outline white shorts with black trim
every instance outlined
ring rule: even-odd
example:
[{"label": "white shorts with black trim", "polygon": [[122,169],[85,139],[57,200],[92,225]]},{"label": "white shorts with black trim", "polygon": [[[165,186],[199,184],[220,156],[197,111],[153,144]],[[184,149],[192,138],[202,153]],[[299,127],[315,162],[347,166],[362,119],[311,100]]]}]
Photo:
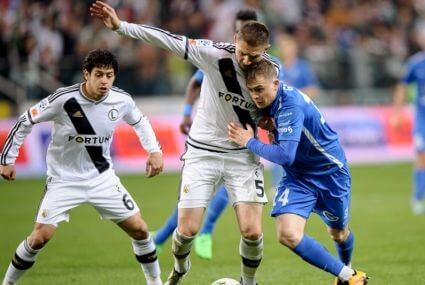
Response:
[{"label": "white shorts with black trim", "polygon": [[122,221],[135,214],[140,211],[137,204],[112,170],[108,170],[93,179],[78,181],[65,181],[58,179],[49,177],[47,179],[45,192],[40,204],[36,219],[37,223],[56,225],[63,221],[69,221],[69,214],[70,210],[82,204],[88,204],[93,206],[98,212],[102,219],[110,219],[117,223]]},{"label": "white shorts with black trim", "polygon": [[258,157],[249,152],[239,153],[221,153],[198,149],[188,146],[187,152],[182,157],[184,165],[182,170],[178,208],[191,208],[206,207],[219,184],[223,183],[229,195],[229,199],[233,204],[240,203],[259,203],[263,204],[267,203],[267,198],[264,189],[263,165],[259,162]]}]

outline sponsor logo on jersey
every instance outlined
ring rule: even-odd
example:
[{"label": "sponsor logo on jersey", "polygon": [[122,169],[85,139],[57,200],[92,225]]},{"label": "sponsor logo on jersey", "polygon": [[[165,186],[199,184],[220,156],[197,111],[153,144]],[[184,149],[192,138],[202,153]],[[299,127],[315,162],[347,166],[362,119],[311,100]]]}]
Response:
[{"label": "sponsor logo on jersey", "polygon": [[241,107],[242,109],[249,110],[254,109],[255,107],[254,103],[246,101],[242,96],[234,93],[230,93],[220,92],[218,94],[220,99],[221,98],[225,100],[225,101],[230,103],[235,106]]},{"label": "sponsor logo on jersey", "polygon": [[77,142],[78,143],[82,143],[86,145],[98,145],[109,142],[111,140],[111,136],[105,136],[85,135],[78,135],[74,136],[70,135],[68,137],[68,142],[73,141]]},{"label": "sponsor logo on jersey", "polygon": [[279,133],[287,133],[291,134],[293,132],[293,128],[290,126],[286,127],[279,127],[278,130]]},{"label": "sponsor logo on jersey", "polygon": [[117,109],[113,109],[108,112],[108,116],[111,121],[116,121],[118,118],[119,113]]},{"label": "sponsor logo on jersey", "polygon": [[198,46],[210,46],[214,43],[210,40],[204,39],[189,39],[189,45]]},{"label": "sponsor logo on jersey", "polygon": [[339,219],[340,218],[327,211],[324,211],[322,212],[325,218],[330,221],[335,222],[333,221],[338,221]]}]

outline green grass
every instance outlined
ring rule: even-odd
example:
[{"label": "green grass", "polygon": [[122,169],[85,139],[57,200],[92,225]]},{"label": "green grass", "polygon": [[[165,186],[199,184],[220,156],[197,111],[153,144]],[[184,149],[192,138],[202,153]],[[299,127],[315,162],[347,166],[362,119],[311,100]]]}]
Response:
[{"label": "green grass", "polygon": [[[406,164],[352,167],[353,183],[352,217],[351,226],[356,236],[356,246],[354,254],[354,267],[365,271],[372,277],[370,284],[382,285],[393,284],[402,285],[425,284],[425,216],[413,216],[410,211],[409,201],[411,185],[411,166]],[[100,221],[95,210],[86,205],[71,211],[71,223],[62,223],[55,236],[41,253],[35,265],[21,280],[20,284],[144,284],[143,276],[133,255],[129,240],[121,230],[111,222]],[[43,189],[44,180],[18,180],[12,183],[0,181],[0,276],[4,273],[16,247],[32,229],[35,214]],[[258,273],[258,284],[278,284],[309,285],[332,284],[333,277],[305,263],[287,249],[277,243],[275,236],[274,220],[268,216],[271,203],[265,209],[264,220],[264,233],[265,239],[264,258]],[[238,248],[239,236],[232,208],[227,208],[223,217],[219,220],[214,237],[214,259],[210,261],[199,260],[194,254],[191,258],[193,266],[184,284],[210,284],[213,280],[223,277],[239,278],[239,259]],[[122,181],[136,199],[144,217],[152,230],[158,228],[173,209],[177,196],[178,174],[168,174],[152,179],[146,179],[142,176],[130,176],[122,177]],[[307,233],[322,242],[331,252],[335,252],[332,243],[326,233],[323,223],[314,214],[307,224]],[[163,280],[173,266],[169,241],[160,255]]]}]

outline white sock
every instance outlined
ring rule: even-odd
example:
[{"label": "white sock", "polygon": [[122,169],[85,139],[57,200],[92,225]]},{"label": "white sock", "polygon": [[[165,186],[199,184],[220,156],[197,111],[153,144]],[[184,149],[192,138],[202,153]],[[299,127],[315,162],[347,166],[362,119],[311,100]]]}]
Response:
[{"label": "white sock", "polygon": [[189,263],[190,265],[189,256],[193,243],[194,237],[183,236],[176,228],[173,234],[172,245],[173,256],[174,255],[175,264],[174,266],[176,271],[180,273],[186,273],[189,269]]},{"label": "white sock", "polygon": [[246,285],[256,285],[255,279],[255,275],[256,271],[260,264],[262,258],[263,252],[263,240],[262,236],[257,240],[249,240],[242,237],[240,240],[239,251],[242,258],[241,269],[242,284]]},{"label": "white sock", "polygon": [[40,250],[36,250],[31,248],[26,239],[21,242],[17,248],[14,256],[7,270],[5,275],[4,282],[7,284],[6,282],[13,284],[30,268],[31,268],[34,263],[37,256]]},{"label": "white sock", "polygon": [[348,281],[355,273],[355,271],[349,267],[348,266],[344,266],[338,276],[339,279],[343,281]]},{"label": "white sock", "polygon": [[148,281],[148,284],[157,284],[154,282],[161,282],[160,275],[160,269],[159,262],[157,257],[154,243],[151,237],[149,235],[148,238],[144,240],[132,240],[133,249],[137,259],[141,265],[147,281]]}]

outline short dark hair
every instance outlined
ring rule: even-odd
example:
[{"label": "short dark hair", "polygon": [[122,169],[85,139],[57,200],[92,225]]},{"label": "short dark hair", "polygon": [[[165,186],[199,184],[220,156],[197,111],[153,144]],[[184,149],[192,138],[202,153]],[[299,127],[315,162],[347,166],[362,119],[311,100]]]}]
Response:
[{"label": "short dark hair", "polygon": [[262,23],[257,21],[247,21],[241,28],[237,33],[238,38],[244,40],[248,45],[253,46],[257,46],[264,45],[269,43],[269,31],[267,27]]},{"label": "short dark hair", "polygon": [[95,68],[107,68],[111,67],[114,71],[115,75],[118,73],[119,69],[119,65],[117,59],[115,55],[109,51],[105,49],[96,49],[91,51],[90,51],[84,59],[82,68],[90,73]]},{"label": "short dark hair", "polygon": [[277,78],[278,72],[277,68],[276,67],[273,63],[268,60],[264,59],[263,59],[259,61],[259,62],[252,65],[247,69],[246,74],[246,81],[249,82],[256,79],[257,76],[262,76],[266,78]]},{"label": "short dark hair", "polygon": [[258,19],[256,11],[248,9],[244,9],[246,10],[239,10],[236,15],[235,20],[246,21],[257,21]]}]

